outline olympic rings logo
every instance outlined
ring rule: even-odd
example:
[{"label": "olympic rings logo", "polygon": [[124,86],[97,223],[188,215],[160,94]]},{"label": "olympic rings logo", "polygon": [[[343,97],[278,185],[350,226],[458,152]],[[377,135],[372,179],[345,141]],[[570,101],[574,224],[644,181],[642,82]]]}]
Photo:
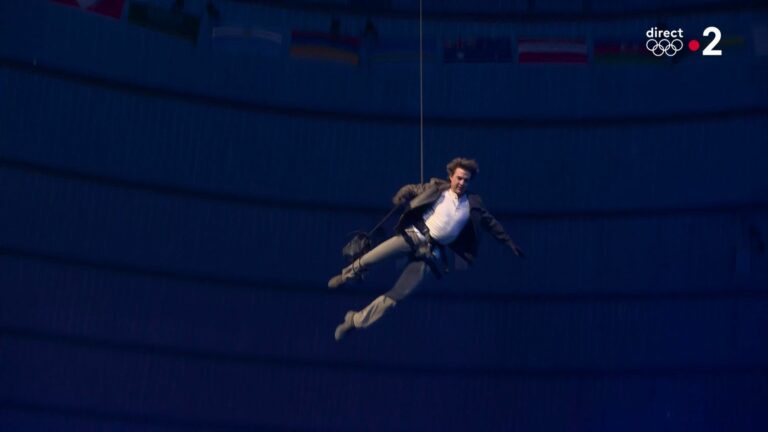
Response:
[{"label": "olympic rings logo", "polygon": [[649,39],[646,44],[646,48],[656,57],[660,57],[665,54],[670,57],[674,56],[679,51],[683,49],[684,43],[679,39],[674,39],[671,41],[665,38],[657,41],[656,39]]}]

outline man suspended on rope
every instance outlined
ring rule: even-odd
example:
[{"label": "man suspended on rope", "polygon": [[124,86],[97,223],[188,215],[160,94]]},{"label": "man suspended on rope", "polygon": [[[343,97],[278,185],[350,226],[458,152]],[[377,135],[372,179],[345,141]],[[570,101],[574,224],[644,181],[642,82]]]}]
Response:
[{"label": "man suspended on rope", "polygon": [[409,256],[408,263],[392,289],[377,298],[362,310],[347,312],[342,323],[336,328],[335,339],[340,340],[346,332],[354,328],[366,328],[382,317],[386,311],[408,295],[422,280],[428,268],[438,279],[447,267],[446,247],[468,263],[472,263],[477,254],[477,236],[481,227],[485,229],[500,242],[509,247],[518,257],[524,257],[523,252],[508,235],[502,226],[483,206],[480,196],[466,192],[470,182],[478,173],[479,169],[476,160],[455,157],[447,166],[450,181],[434,178],[428,183],[403,186],[392,199],[397,206],[407,202],[396,229],[397,234],[355,260],[338,275],[329,280],[328,288],[336,288],[350,280],[359,278],[368,267],[389,258],[403,256]]}]

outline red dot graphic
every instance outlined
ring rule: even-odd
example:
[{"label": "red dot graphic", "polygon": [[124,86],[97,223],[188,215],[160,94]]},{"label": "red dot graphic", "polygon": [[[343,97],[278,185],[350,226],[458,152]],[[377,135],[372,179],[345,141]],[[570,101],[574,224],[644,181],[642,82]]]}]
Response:
[{"label": "red dot graphic", "polygon": [[697,51],[700,47],[700,45],[698,41],[696,40],[691,40],[688,45],[689,49],[692,51]]}]

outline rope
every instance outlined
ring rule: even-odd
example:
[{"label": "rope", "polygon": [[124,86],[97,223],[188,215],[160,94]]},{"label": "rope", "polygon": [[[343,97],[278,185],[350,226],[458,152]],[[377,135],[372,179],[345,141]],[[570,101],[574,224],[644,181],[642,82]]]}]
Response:
[{"label": "rope", "polygon": [[420,118],[420,183],[424,184],[424,147],[423,124],[423,26],[422,0],[419,0],[419,70]]},{"label": "rope", "polygon": [[396,205],[367,233],[368,238],[369,237],[373,236],[373,235],[377,229],[383,225],[383,223],[387,221],[395,212],[397,210],[403,205],[401,203],[400,205]]}]

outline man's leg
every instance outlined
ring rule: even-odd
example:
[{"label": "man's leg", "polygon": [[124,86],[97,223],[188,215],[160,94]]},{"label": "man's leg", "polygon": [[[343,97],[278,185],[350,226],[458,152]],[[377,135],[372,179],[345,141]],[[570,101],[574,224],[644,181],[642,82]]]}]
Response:
[{"label": "man's leg", "polygon": [[364,255],[342,270],[342,273],[330,279],[328,283],[328,288],[336,288],[351,279],[355,278],[367,267],[384,260],[393,256],[406,254],[411,251],[410,247],[401,235],[395,235],[382,243]]},{"label": "man's leg", "polygon": [[391,290],[384,294],[385,296],[394,300],[395,301],[400,301],[406,297],[421,283],[428,268],[427,263],[421,260],[409,262]]},{"label": "man's leg", "polygon": [[336,340],[340,340],[346,332],[354,328],[366,328],[378,320],[391,308],[395,306],[397,301],[401,300],[407,296],[410,292],[420,284],[423,279],[427,266],[424,261],[412,261],[406,267],[393,288],[384,295],[380,296],[363,309],[359,311],[349,311],[345,316],[345,321],[336,328],[335,336]]}]

